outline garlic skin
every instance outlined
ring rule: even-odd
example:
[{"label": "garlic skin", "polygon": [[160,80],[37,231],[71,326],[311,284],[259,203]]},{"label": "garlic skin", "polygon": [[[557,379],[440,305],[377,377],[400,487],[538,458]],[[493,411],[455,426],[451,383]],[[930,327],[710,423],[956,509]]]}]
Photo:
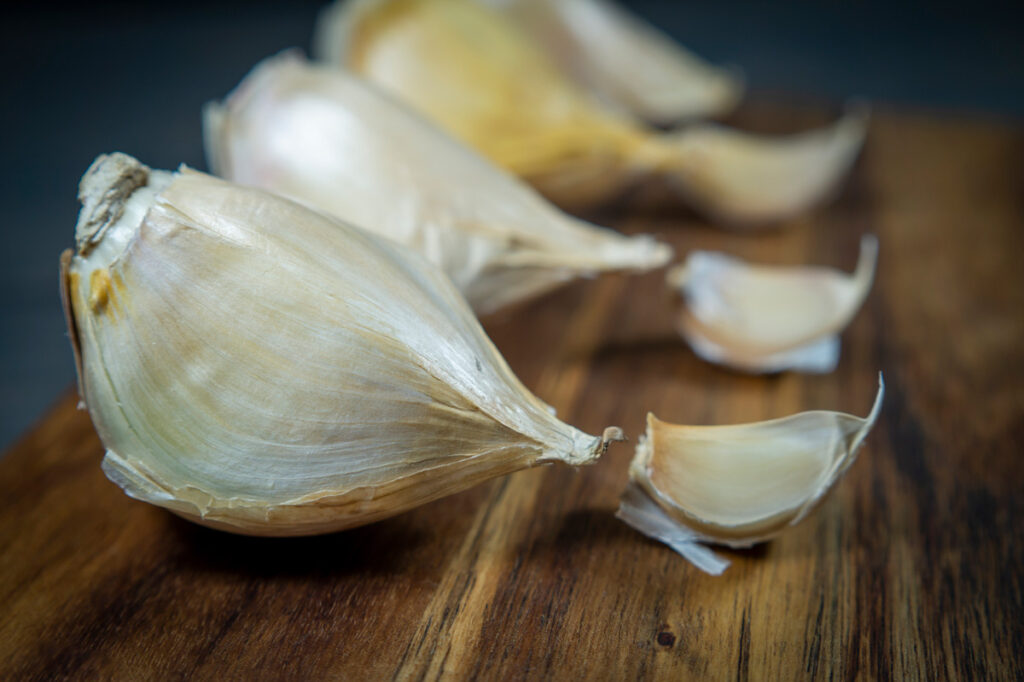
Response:
[{"label": "garlic skin", "polygon": [[704,360],[747,372],[766,373],[792,370],[813,373],[828,373],[836,368],[840,353],[839,334],[852,320],[871,288],[877,261],[878,241],[873,235],[865,235],[861,241],[859,262],[852,276],[832,268],[751,265],[722,253],[699,251],[690,252],[684,263],[671,269],[666,276],[668,285],[679,293],[683,300],[676,326],[696,354]]},{"label": "garlic skin", "polygon": [[494,166],[349,73],[310,64],[295,53],[285,53],[260,63],[222,104],[208,103],[203,116],[208,160],[215,173],[234,182],[260,187],[299,201],[411,247],[445,271],[479,314],[544,293],[571,279],[611,270],[648,270],[668,263],[673,251],[648,236],[627,237],[565,215],[522,182]]},{"label": "garlic skin", "polygon": [[667,134],[644,127],[632,118],[600,104],[594,97],[572,82],[511,18],[477,0],[349,0],[322,14],[316,40],[317,54],[328,63],[348,69],[386,90],[502,167],[527,180],[559,205],[578,208],[604,201],[638,180],[663,176],[707,216],[745,227],[783,220],[831,197],[851,165],[863,141],[866,121],[863,111],[854,112],[830,127],[796,136],[764,137],[704,126]]},{"label": "garlic skin", "polygon": [[842,117],[829,125],[797,134],[771,137],[751,134],[710,123],[689,127],[668,141],[676,146],[679,160],[670,178],[699,210],[721,222],[739,227],[780,220],[796,215],[806,208],[831,198],[854,163],[863,145],[870,116],[869,109],[864,103],[852,103]]},{"label": "garlic skin", "polygon": [[640,119],[663,125],[724,115],[735,107],[743,92],[743,78],[737,69],[713,66],[680,45],[660,30],[618,4],[604,0],[481,0],[500,9],[534,39],[565,74],[609,105]]},{"label": "garlic skin", "polygon": [[290,201],[256,189],[238,186],[183,167],[176,173],[152,171],[125,154],[100,156],[82,179],[76,253],[62,256],[64,297],[84,401],[106,449],[103,471],[129,495],[208,526],[252,535],[309,535],[370,523],[518,469],[556,461],[578,466],[596,459],[608,443],[562,423],[518,381],[480,327],[466,303],[442,273],[405,248]]},{"label": "garlic skin", "polygon": [[812,411],[762,422],[721,426],[685,426],[666,423],[649,414],[646,435],[639,440],[630,469],[630,482],[616,516],[639,531],[665,543],[706,572],[719,575],[730,563],[698,543],[712,543],[741,549],[766,540],[803,520],[854,462],[859,449],[879,416],[884,395],[884,384],[880,374],[878,394],[866,419],[840,412]]}]

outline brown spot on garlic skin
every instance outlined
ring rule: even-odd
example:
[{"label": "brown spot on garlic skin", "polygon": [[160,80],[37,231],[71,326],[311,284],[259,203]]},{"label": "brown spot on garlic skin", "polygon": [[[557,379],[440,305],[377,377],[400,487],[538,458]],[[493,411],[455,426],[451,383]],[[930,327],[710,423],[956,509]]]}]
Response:
[{"label": "brown spot on garlic skin", "polygon": [[673,646],[676,640],[676,638],[674,634],[668,631],[662,631],[657,634],[656,639],[659,645],[669,648]]},{"label": "brown spot on garlic skin", "polygon": [[122,297],[126,289],[122,275],[115,271],[112,276],[107,268],[99,268],[90,274],[90,281],[88,303],[90,311],[95,314],[105,314],[109,317],[114,318],[119,317],[123,312],[123,304]]},{"label": "brown spot on garlic skin", "polygon": [[92,272],[89,279],[90,290],[88,302],[90,310],[94,313],[100,313],[108,304],[110,297],[111,283],[109,272],[105,269],[97,269]]}]

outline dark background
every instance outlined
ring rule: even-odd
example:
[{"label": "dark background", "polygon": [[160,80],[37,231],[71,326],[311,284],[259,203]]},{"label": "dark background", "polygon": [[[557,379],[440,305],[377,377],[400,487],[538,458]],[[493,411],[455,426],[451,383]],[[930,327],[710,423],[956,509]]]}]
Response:
[{"label": "dark background", "polygon": [[[56,289],[58,253],[71,245],[78,206],[75,197],[78,179],[97,154],[121,149],[153,167],[172,168],[183,162],[204,169],[199,112],[203,102],[224,96],[259,59],[292,45],[307,48],[319,2],[210,2],[61,4],[7,11],[0,28],[0,86],[3,92],[1,205],[4,242],[0,265],[0,448],[6,447],[73,381],[73,367]],[[1024,112],[1024,30],[1010,3],[981,2],[939,8],[938,3],[869,1],[856,4],[701,0],[693,2],[625,2],[710,61],[742,66],[752,95],[779,98],[794,94],[838,101],[857,95],[899,107],[935,110],[938,115],[965,115],[1020,119]]]}]

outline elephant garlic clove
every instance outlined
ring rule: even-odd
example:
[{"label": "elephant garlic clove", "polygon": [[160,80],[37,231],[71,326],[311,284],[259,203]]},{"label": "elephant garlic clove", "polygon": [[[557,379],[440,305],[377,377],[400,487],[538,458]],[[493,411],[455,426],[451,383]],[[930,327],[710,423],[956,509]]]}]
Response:
[{"label": "elephant garlic clove", "polygon": [[765,136],[746,133],[715,124],[701,124],[675,134],[673,143],[677,147],[679,162],[672,177],[697,208],[721,221],[738,225],[763,223],[783,220],[827,199],[834,193],[856,159],[865,137],[869,115],[866,107],[856,106],[829,126],[788,136]]},{"label": "elephant garlic clove", "polygon": [[721,253],[698,251],[689,253],[685,262],[668,272],[667,281],[683,298],[676,326],[696,354],[705,360],[748,372],[761,373],[795,370],[814,373],[826,373],[834,370],[839,358],[839,334],[852,319],[870,290],[876,267],[878,244],[874,235],[862,237],[858,264],[852,276],[830,268],[801,266],[796,267],[751,265]]},{"label": "elephant garlic clove", "polygon": [[706,62],[627,9],[607,0],[489,0],[517,22],[573,80],[612,106],[619,108],[640,119],[664,125],[686,120],[720,116],[733,109],[742,95],[743,79],[736,69],[717,67]]},{"label": "elephant garlic clove", "polygon": [[559,421],[516,378],[482,330],[465,301],[441,272],[406,248],[288,200],[183,168],[175,173],[151,170],[127,155],[100,156],[82,179],[76,253],[62,258],[64,293],[84,401],[107,451],[102,468],[128,494],[208,526],[254,535],[298,535],[330,532],[375,521],[512,471],[548,462],[587,463],[599,456],[616,430],[595,438]]},{"label": "elephant garlic clove", "polygon": [[628,120],[603,111],[589,95],[571,83],[533,42],[508,18],[474,0],[357,0],[335,4],[321,17],[316,44],[318,54],[329,63],[345,68],[384,89],[503,167],[526,178],[562,166],[606,164],[621,173],[621,146],[631,141],[643,144],[643,136]]},{"label": "elephant garlic clove", "polygon": [[856,458],[857,452],[879,416],[885,389],[880,376],[878,394],[866,419],[840,412],[812,411],[763,422],[721,426],[686,426],[664,423],[649,413],[646,434],[639,442],[630,469],[630,482],[616,516],[642,533],[664,542],[706,572],[718,574],[729,564],[699,543],[718,544],[740,549],[767,540],[801,521],[819,503]]},{"label": "elephant garlic clove", "polygon": [[671,249],[647,236],[628,237],[565,215],[538,195],[533,189],[499,169],[355,77],[338,70],[312,65],[297,55],[287,53],[260,63],[223,104],[207,104],[204,131],[210,164],[217,174],[239,183],[261,187],[328,212],[348,222],[379,233],[415,249],[446,272],[478,312],[489,312],[507,304],[542,293],[574,277],[621,269],[644,270],[662,266],[672,257]]},{"label": "elephant garlic clove", "polygon": [[778,220],[826,198],[852,160],[863,136],[863,117],[853,115],[831,129],[775,140],[707,126],[668,135],[642,126],[632,118],[608,108],[569,79],[511,18],[477,0],[357,0],[337,5],[323,15],[318,32],[318,52],[331,63],[344,67],[382,87],[504,168],[525,179],[558,204],[578,207],[606,200],[639,178],[664,176],[712,217],[749,222]]}]

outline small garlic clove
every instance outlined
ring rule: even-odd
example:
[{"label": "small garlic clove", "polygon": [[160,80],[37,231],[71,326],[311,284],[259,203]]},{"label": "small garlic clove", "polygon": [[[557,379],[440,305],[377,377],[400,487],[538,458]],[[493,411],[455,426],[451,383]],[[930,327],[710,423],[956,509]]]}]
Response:
[{"label": "small garlic clove", "polygon": [[527,31],[565,73],[611,106],[620,108],[638,118],[664,125],[682,121],[724,115],[734,108],[742,93],[743,79],[736,69],[715,67],[683,47],[661,31],[617,4],[603,0],[490,0]]},{"label": "small garlic clove", "polygon": [[690,252],[685,262],[669,271],[666,281],[684,298],[676,326],[696,354],[705,360],[749,372],[762,373],[792,370],[814,373],[826,373],[834,370],[838,362],[840,346],[839,334],[851,321],[870,290],[876,266],[878,243],[873,235],[865,235],[861,241],[860,259],[852,276],[830,268],[800,266],[796,267],[751,265],[721,253],[698,251]]},{"label": "small garlic clove", "polygon": [[683,130],[667,142],[676,146],[679,157],[670,175],[698,209],[723,222],[739,225],[747,225],[773,222],[788,218],[831,197],[857,157],[865,138],[869,115],[866,107],[857,105],[829,126],[788,136],[760,136],[713,124],[704,124]]},{"label": "small garlic clove", "polygon": [[519,180],[498,169],[350,74],[309,64],[296,54],[287,53],[260,63],[223,104],[210,103],[205,110],[204,131],[209,162],[217,174],[235,182],[264,188],[320,209],[413,248],[447,273],[478,312],[489,312],[510,303],[541,294],[573,278],[613,270],[646,270],[664,265],[671,257],[671,249],[647,236],[627,237],[565,215]]},{"label": "small garlic clove", "polygon": [[771,421],[721,426],[687,426],[664,423],[649,413],[646,434],[640,439],[630,469],[630,481],[617,516],[638,531],[666,543],[708,573],[718,574],[729,564],[698,543],[712,543],[738,548],[765,541],[801,521],[819,503],[856,458],[857,452],[879,416],[885,390],[880,374],[878,394],[867,418],[832,411],[810,411]]},{"label": "small garlic clove", "polygon": [[516,378],[482,330],[471,310],[444,274],[406,248],[270,193],[239,186],[184,168],[175,173],[151,170],[127,155],[100,156],[82,179],[76,253],[62,257],[64,294],[83,398],[107,451],[102,468],[128,494],[208,526],[254,535],[301,535],[327,532],[369,523],[519,469],[558,460],[575,466],[593,461],[618,434],[615,428],[593,437],[557,420]]},{"label": "small garlic clove", "polygon": [[578,208],[606,200],[640,178],[663,176],[710,216],[733,222],[753,223],[780,220],[827,198],[852,162],[864,136],[865,116],[853,113],[829,129],[773,140],[709,125],[668,135],[645,127],[632,118],[605,106],[570,80],[518,24],[503,13],[476,0],[359,0],[335,5],[322,16],[318,32],[319,53],[330,63],[347,69],[380,86],[505,169],[525,179],[558,204]]}]

